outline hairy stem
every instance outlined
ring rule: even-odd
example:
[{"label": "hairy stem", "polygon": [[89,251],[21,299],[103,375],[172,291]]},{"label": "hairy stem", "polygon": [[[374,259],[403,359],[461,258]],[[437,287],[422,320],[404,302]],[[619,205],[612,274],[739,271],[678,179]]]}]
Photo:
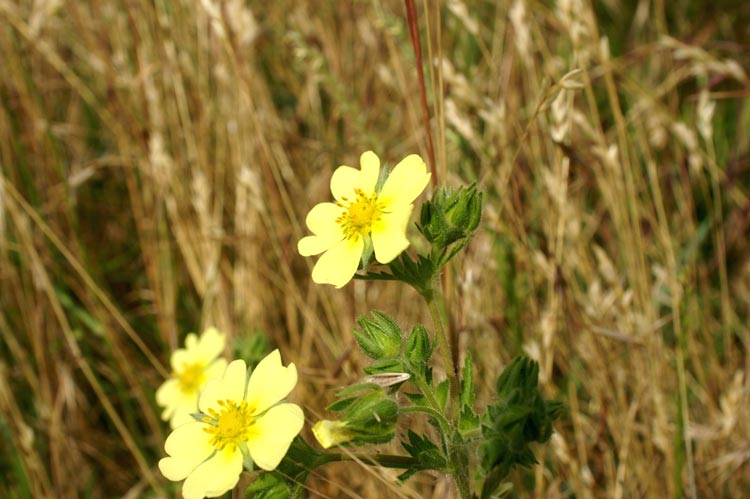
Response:
[{"label": "hairy stem", "polygon": [[435,329],[438,344],[443,360],[449,383],[450,403],[449,401],[450,419],[457,425],[460,414],[460,403],[458,370],[454,362],[447,324],[447,320],[443,297],[439,283],[438,286],[434,286],[432,292],[424,298],[426,298]]}]

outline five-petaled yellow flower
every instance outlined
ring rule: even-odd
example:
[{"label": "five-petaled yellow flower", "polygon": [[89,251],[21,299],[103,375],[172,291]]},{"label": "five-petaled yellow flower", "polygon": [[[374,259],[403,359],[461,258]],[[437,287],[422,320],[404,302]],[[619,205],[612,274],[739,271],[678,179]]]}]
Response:
[{"label": "five-petaled yellow flower", "polygon": [[228,362],[224,359],[219,357],[225,346],[225,334],[214,328],[209,328],[201,334],[200,339],[193,332],[187,335],[184,349],[177,349],[172,355],[170,360],[173,376],[164,382],[156,392],[156,402],[163,407],[162,420],[170,420],[170,425],[173,429],[184,423],[194,421],[191,414],[198,412],[198,401],[200,393],[208,380],[218,378],[224,373]]},{"label": "five-petaled yellow flower", "polygon": [[371,150],[362,154],[360,158],[361,170],[342,165],[334,171],[331,180],[331,190],[336,202],[317,204],[308,214],[305,222],[314,235],[302,238],[298,244],[298,252],[304,256],[322,254],[313,269],[312,276],[314,282],[331,284],[339,288],[351,280],[365,251],[373,249],[377,261],[384,264],[389,263],[410,245],[405,233],[415,200],[424,189],[429,181],[430,175],[422,158],[415,154],[409,155],[397,164],[380,189],[376,191],[380,172],[380,160]]},{"label": "five-petaled yellow flower", "polygon": [[229,364],[222,379],[209,381],[200,396],[199,408],[203,415],[202,420],[180,426],[171,433],[165,443],[165,450],[169,456],[160,460],[159,467],[165,477],[174,481],[185,480],[182,492],[185,499],[199,499],[205,497],[216,497],[233,488],[238,482],[245,458],[249,456],[257,467],[269,471],[275,469],[286,453],[293,439],[300,432],[305,418],[300,407],[291,403],[280,403],[297,384],[297,372],[294,363],[284,368],[278,349],[262,359],[248,379],[244,360],[236,360]]}]

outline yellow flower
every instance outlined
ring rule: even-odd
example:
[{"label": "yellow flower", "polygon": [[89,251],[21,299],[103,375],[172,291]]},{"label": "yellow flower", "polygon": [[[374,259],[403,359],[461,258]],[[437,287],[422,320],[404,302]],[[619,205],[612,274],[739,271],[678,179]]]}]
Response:
[{"label": "yellow flower", "polygon": [[203,415],[202,420],[182,425],[173,431],[166,440],[165,447],[168,456],[160,460],[159,467],[164,477],[174,481],[185,480],[182,491],[184,499],[199,499],[205,497],[216,497],[233,488],[238,482],[245,458],[249,455],[258,468],[269,471],[275,469],[286,453],[293,439],[300,431],[305,420],[301,407],[290,403],[279,403],[297,384],[297,372],[294,364],[283,367],[278,349],[262,359],[248,379],[244,360],[235,360],[229,364],[222,379],[209,381],[200,396],[199,408]]},{"label": "yellow flower", "polygon": [[170,360],[173,376],[162,384],[156,393],[156,402],[163,407],[162,420],[170,420],[170,425],[173,429],[184,423],[194,421],[191,414],[198,412],[198,400],[200,392],[208,380],[220,377],[226,369],[227,361],[219,356],[223,352],[225,345],[225,334],[214,328],[208,328],[199,338],[193,332],[187,335],[184,349],[177,349],[172,355]]},{"label": "yellow flower", "polygon": [[378,262],[385,264],[390,262],[410,245],[405,234],[415,198],[424,190],[430,178],[423,160],[417,154],[409,155],[395,166],[380,190],[376,190],[380,173],[380,160],[371,150],[362,154],[360,158],[361,170],[342,165],[334,171],[331,180],[331,190],[336,202],[317,204],[308,214],[305,222],[314,235],[302,238],[298,244],[298,252],[304,256],[322,254],[313,269],[312,276],[314,282],[331,284],[339,288],[351,280],[364,253],[372,248]]},{"label": "yellow flower", "polygon": [[314,436],[323,448],[327,449],[333,446],[348,442],[353,439],[353,434],[346,430],[347,423],[344,421],[321,420],[316,423],[312,429]]}]

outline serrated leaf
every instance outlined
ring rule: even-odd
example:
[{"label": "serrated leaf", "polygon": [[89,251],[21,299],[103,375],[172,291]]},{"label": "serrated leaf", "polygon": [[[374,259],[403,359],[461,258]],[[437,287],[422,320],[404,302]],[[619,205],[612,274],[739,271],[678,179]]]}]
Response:
[{"label": "serrated leaf", "polygon": [[484,440],[478,448],[481,466],[488,473],[481,497],[487,497],[514,466],[528,467],[534,464],[536,460],[530,446],[532,442],[546,442],[552,434],[552,425],[562,412],[562,405],[558,402],[544,400],[538,385],[538,364],[530,359],[520,356],[512,361],[501,374],[496,384],[497,399],[487,407],[487,413],[481,427]]},{"label": "serrated leaf", "polygon": [[428,437],[419,435],[411,430],[407,432],[408,441],[402,441],[402,446],[419,464],[408,469],[397,478],[402,481],[406,480],[418,471],[427,470],[445,471],[447,467],[447,462],[443,454],[440,450]]},{"label": "serrated leaf", "polygon": [[480,423],[481,421],[478,415],[468,406],[464,406],[461,413],[460,417],[459,426],[459,432],[464,433],[475,430],[480,427]]},{"label": "serrated leaf", "polygon": [[291,489],[286,481],[275,473],[263,472],[256,477],[245,491],[244,495],[245,499],[288,499],[291,495]]}]

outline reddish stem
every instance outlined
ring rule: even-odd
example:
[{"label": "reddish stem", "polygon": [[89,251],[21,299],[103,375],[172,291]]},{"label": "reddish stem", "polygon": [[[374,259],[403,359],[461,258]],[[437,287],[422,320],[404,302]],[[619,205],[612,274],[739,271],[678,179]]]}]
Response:
[{"label": "reddish stem", "polygon": [[438,179],[436,167],[434,150],[431,136],[429,111],[427,105],[426,90],[422,62],[421,50],[417,19],[417,15],[414,0],[405,0],[405,4],[407,12],[407,19],[413,47],[415,55],[421,96],[421,104],[423,116],[423,122],[427,141],[429,166],[432,173],[431,180],[433,187],[437,187],[438,183]]}]

